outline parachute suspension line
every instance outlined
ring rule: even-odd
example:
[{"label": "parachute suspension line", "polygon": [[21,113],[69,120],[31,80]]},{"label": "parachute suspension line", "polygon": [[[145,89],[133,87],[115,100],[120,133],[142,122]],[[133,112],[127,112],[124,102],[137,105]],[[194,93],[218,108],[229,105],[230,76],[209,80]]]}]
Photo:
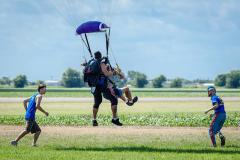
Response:
[{"label": "parachute suspension line", "polygon": [[113,12],[112,8],[113,10],[113,1],[116,5],[116,3],[119,3],[114,0],[109,0],[107,6],[105,3],[104,7],[105,11],[104,12],[104,18],[105,16],[104,22],[106,22],[110,28],[112,26]]},{"label": "parachute suspension line", "polygon": [[111,45],[109,45],[109,47],[111,51],[112,52],[110,52],[113,58],[115,63],[118,70],[119,71],[121,72],[121,70],[119,66],[114,53]]},{"label": "parachute suspension line", "polygon": [[81,3],[77,0],[67,0],[68,4],[67,4],[69,8],[68,7],[68,12],[72,14],[70,14],[72,21],[72,23],[74,26],[78,24],[79,20],[81,17],[81,13],[76,12],[77,9],[78,11],[78,7],[82,5],[78,3]]},{"label": "parachute suspension line", "polygon": [[84,34],[85,36],[86,42],[84,39],[82,36],[83,35],[80,35],[82,40],[87,48],[90,54],[90,55],[92,59],[93,57],[89,43],[86,33]]},{"label": "parachute suspension line", "polygon": [[109,43],[109,39],[106,32],[105,32],[106,46],[106,54],[108,58],[108,51]]},{"label": "parachute suspension line", "polygon": [[91,57],[92,59],[93,57],[92,53],[89,43],[86,32],[85,35],[84,33],[87,44],[87,47]]},{"label": "parachute suspension line", "polygon": [[109,45],[110,31],[110,27],[107,34],[107,30],[105,33],[106,43],[106,54],[108,58],[109,52]]},{"label": "parachute suspension line", "polygon": [[111,52],[110,52],[113,58],[116,65],[117,67],[118,65],[115,55],[111,46],[110,44],[110,48]]},{"label": "parachute suspension line", "polygon": [[82,42],[82,46],[81,44],[82,48],[83,57],[85,61],[86,63],[87,61],[86,54],[85,53],[85,49],[84,45],[85,45],[83,41]]},{"label": "parachute suspension line", "polygon": [[101,1],[102,0],[97,0],[98,9],[99,13],[99,19],[105,22],[106,22],[106,20],[104,14],[104,10],[101,5],[102,3],[106,3]]},{"label": "parachute suspension line", "polygon": [[63,13],[65,10],[58,6],[60,5],[57,4],[52,0],[50,2],[57,12],[58,16],[64,20],[64,22],[73,28],[75,27],[71,25],[71,23]]},{"label": "parachute suspension line", "polygon": [[[110,26],[111,28],[112,13],[113,13],[112,9],[113,4],[115,4],[115,0],[111,0],[107,1],[97,0],[97,4],[99,13],[99,19],[107,23],[109,27]],[[106,4],[107,3],[109,4]]]}]

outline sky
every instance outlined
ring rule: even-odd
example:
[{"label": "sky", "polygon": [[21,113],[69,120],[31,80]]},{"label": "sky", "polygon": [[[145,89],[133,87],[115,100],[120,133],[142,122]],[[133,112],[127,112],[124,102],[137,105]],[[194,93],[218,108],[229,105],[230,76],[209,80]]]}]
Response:
[{"label": "sky", "polygon": [[[0,77],[5,76],[12,78],[19,74],[26,74],[29,81],[42,80],[60,80],[63,72],[70,67],[75,69],[81,71],[80,63],[83,62],[83,56],[89,58],[89,54],[83,44],[80,37],[75,35],[75,31],[78,26],[86,21],[95,20],[102,21],[111,27],[111,35],[110,39],[111,53],[110,58],[114,65],[113,54],[124,72],[131,70],[139,71],[146,74],[150,80],[162,74],[169,78],[173,78],[180,77],[192,80],[195,79],[213,79],[219,74],[240,69],[240,1],[236,0],[180,0],[154,0],[150,1],[146,0],[40,0],[0,0]],[[105,47],[104,34],[100,33],[95,33],[88,36],[93,51],[100,50],[104,55]]]}]

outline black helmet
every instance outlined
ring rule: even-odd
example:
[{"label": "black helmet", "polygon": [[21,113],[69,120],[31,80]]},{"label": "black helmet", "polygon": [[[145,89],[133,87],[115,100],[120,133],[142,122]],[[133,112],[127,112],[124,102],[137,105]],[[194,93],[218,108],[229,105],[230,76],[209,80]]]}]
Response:
[{"label": "black helmet", "polygon": [[216,88],[214,86],[210,86],[207,88],[207,92],[208,91],[214,90],[216,93]]},{"label": "black helmet", "polygon": [[100,51],[96,51],[94,54],[94,58],[97,59],[101,59],[102,57],[102,55]]}]

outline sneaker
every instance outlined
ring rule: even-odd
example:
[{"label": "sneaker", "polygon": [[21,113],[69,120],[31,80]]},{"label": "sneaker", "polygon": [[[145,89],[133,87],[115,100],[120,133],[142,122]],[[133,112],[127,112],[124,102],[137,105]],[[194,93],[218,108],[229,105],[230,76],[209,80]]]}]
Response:
[{"label": "sneaker", "polygon": [[221,137],[220,138],[221,142],[221,146],[224,146],[225,144],[225,140],[226,140],[224,136],[223,136]]},{"label": "sneaker", "polygon": [[12,142],[11,140],[11,145],[13,146],[17,146],[18,142],[17,144],[17,141],[13,140]]},{"label": "sneaker", "polygon": [[133,99],[133,103],[136,103],[138,101],[138,97],[136,95]]},{"label": "sneaker", "polygon": [[138,97],[136,96],[135,96],[132,101],[127,100],[129,101],[126,103],[128,106],[133,106],[135,102],[136,103],[138,101]]},{"label": "sneaker", "polygon": [[112,119],[112,123],[118,126],[122,126],[123,124],[118,120],[120,119],[113,120],[115,119]]},{"label": "sneaker", "polygon": [[134,103],[128,100],[126,103],[128,106],[132,106],[133,104]]},{"label": "sneaker", "polygon": [[98,126],[98,124],[97,120],[92,120],[92,125],[94,126]]},{"label": "sneaker", "polygon": [[36,144],[32,144],[32,147],[37,147],[37,145]]}]

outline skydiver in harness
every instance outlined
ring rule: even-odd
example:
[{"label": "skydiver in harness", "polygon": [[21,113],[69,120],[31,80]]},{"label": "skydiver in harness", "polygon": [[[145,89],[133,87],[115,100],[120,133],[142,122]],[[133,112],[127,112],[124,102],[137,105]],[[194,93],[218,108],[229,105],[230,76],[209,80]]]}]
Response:
[{"label": "skydiver in harness", "polygon": [[107,65],[108,61],[107,58],[102,58],[102,54],[98,51],[94,53],[94,59],[98,61],[99,63],[100,68],[100,72],[98,80],[96,86],[91,88],[91,91],[94,97],[93,114],[93,118],[92,122],[93,126],[98,126],[97,117],[98,109],[100,105],[102,102],[102,93],[104,97],[104,98],[110,101],[111,102],[112,116],[112,123],[119,126],[122,126],[122,124],[119,120],[117,113],[117,111],[118,99],[114,96],[111,94],[111,90],[107,87],[108,81],[109,79],[107,78],[116,74],[116,72],[115,71],[109,70],[106,68],[108,67]]},{"label": "skydiver in harness", "polygon": [[[108,56],[110,31],[110,27],[103,23],[98,21],[89,21],[82,24],[77,28],[76,33],[76,34],[81,36],[81,38],[88,50],[90,54],[91,58],[93,58],[89,42],[87,37],[87,33],[102,32],[106,33],[105,34],[106,44],[106,57],[102,59],[102,55],[99,51],[94,53],[94,59],[91,59],[89,62],[85,63],[84,72],[84,82],[87,82],[90,87],[91,87],[91,91],[94,96],[93,115],[93,126],[98,126],[97,119],[96,121],[98,110],[98,109],[102,101],[102,95],[111,102],[112,113],[113,117],[112,119],[112,123],[119,126],[122,126],[122,124],[119,120],[117,113],[118,98],[112,94],[110,89],[108,86],[110,80],[109,77],[116,75],[116,71],[114,70],[108,70],[108,65],[106,64],[110,64],[108,60]],[[131,96],[127,90],[128,89],[125,89],[129,96],[130,101],[131,101]],[[137,100],[135,97],[135,101]],[[129,103],[133,103],[133,102],[129,102]],[[85,41],[84,39],[85,36]]]}]

